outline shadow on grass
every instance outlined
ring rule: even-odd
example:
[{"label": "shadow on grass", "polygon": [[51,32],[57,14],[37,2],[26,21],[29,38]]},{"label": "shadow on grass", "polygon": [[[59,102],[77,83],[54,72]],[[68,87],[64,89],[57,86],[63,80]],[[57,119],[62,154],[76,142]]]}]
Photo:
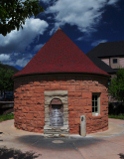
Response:
[{"label": "shadow on grass", "polygon": [[120,153],[120,155],[119,153],[120,159],[124,159],[124,154]]},{"label": "shadow on grass", "polygon": [[39,154],[37,155],[36,156],[34,152],[23,152],[19,150],[11,149],[6,148],[8,147],[3,147],[1,148],[0,149],[0,158],[3,159],[10,159],[8,158],[17,159],[34,159],[40,156]]}]

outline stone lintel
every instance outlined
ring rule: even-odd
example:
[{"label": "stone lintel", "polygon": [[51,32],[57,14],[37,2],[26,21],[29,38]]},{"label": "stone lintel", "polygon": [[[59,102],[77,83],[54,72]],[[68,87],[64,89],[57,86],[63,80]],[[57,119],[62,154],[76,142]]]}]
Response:
[{"label": "stone lintel", "polygon": [[50,96],[48,97],[53,96],[67,96],[68,95],[68,91],[58,90],[59,91],[56,90],[54,91],[44,91],[44,95],[46,96]]}]

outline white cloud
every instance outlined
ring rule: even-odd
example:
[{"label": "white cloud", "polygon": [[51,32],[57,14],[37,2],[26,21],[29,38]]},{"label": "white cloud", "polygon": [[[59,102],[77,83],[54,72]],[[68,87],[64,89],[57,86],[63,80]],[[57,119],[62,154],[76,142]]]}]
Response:
[{"label": "white cloud", "polygon": [[39,1],[46,3],[47,4],[52,0],[41,0]]},{"label": "white cloud", "polygon": [[46,21],[38,19],[30,18],[32,19],[27,19],[24,26],[23,25],[23,29],[18,30],[20,31],[15,30],[8,34],[4,37],[5,36],[0,35],[0,48],[2,52],[9,52],[7,53],[14,51],[19,52],[25,50],[26,47],[33,42],[33,41],[37,36],[42,35],[48,26],[48,23]]},{"label": "white cloud", "polygon": [[0,61],[8,61],[10,59],[10,55],[6,54],[0,54]]},{"label": "white cloud", "polygon": [[[40,35],[42,35],[48,26],[48,24],[46,21],[38,19],[30,18],[32,19],[27,19],[24,26],[23,25],[23,29],[18,30],[20,31],[14,30],[6,36],[5,37],[1,35],[0,36],[0,61],[5,64],[16,66],[17,65],[21,67],[25,66],[27,63],[32,57],[32,55],[24,50],[27,49],[28,49],[33,41]],[[42,46],[42,45],[43,44],[39,45]],[[37,48],[38,50],[38,45]]]},{"label": "white cloud", "polygon": [[77,41],[79,41],[83,40],[83,37],[79,37],[78,36]]},{"label": "white cloud", "polygon": [[44,44],[39,44],[34,47],[34,51],[35,53],[41,49]]},{"label": "white cloud", "polygon": [[83,32],[87,33],[95,31],[95,26],[100,22],[102,15],[102,14],[104,11],[104,7],[108,5],[113,5],[120,0],[108,0],[110,1],[104,0],[57,0],[59,1],[55,1],[52,6],[49,6],[46,11],[47,14],[52,13],[54,17],[55,22],[54,29],[55,30],[60,26],[62,26],[66,24],[74,25],[77,26],[80,31]]},{"label": "white cloud", "polygon": [[6,64],[10,63],[11,59],[11,54],[1,53],[0,56],[0,62],[4,64]]},{"label": "white cloud", "polygon": [[16,65],[21,66],[19,67],[24,67],[29,61],[31,59],[21,58],[23,59],[18,59],[15,64]]},{"label": "white cloud", "polygon": [[92,43],[91,46],[97,46],[98,44],[107,42],[107,40],[105,39],[101,39],[103,40],[98,40]]},{"label": "white cloud", "polygon": [[4,53],[0,54],[0,62],[4,64],[13,65],[14,67],[15,63],[12,59],[12,55],[14,54],[7,54]]},{"label": "white cloud", "polygon": [[2,56],[0,56],[0,63],[1,62],[4,64],[10,65],[16,67],[16,66],[23,67],[30,61],[33,56],[32,54],[26,53],[28,54],[18,53],[13,53],[11,54],[7,55],[9,54],[4,54],[4,57],[7,57],[5,58],[1,58]]},{"label": "white cloud", "polygon": [[108,5],[115,5],[116,2],[118,2],[118,0],[109,0],[108,3]]}]

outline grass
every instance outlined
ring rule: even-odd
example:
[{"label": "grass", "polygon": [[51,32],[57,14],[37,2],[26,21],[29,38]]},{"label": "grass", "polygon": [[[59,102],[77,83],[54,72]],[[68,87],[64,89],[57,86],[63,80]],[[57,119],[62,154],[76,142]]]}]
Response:
[{"label": "grass", "polygon": [[0,122],[3,121],[7,120],[14,119],[14,114],[12,113],[11,113],[4,115],[0,115]]},{"label": "grass", "polygon": [[109,114],[109,118],[121,119],[124,120],[124,114],[115,115],[111,114],[110,116]]}]

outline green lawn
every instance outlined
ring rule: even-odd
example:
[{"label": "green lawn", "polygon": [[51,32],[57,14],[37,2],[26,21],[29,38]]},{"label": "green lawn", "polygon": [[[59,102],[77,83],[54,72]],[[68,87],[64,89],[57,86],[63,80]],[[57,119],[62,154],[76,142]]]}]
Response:
[{"label": "green lawn", "polygon": [[0,122],[3,121],[7,120],[14,119],[14,114],[12,113],[4,115],[0,115]]},{"label": "green lawn", "polygon": [[109,115],[109,118],[121,119],[124,120],[124,114],[114,115],[110,114],[112,115]]}]

